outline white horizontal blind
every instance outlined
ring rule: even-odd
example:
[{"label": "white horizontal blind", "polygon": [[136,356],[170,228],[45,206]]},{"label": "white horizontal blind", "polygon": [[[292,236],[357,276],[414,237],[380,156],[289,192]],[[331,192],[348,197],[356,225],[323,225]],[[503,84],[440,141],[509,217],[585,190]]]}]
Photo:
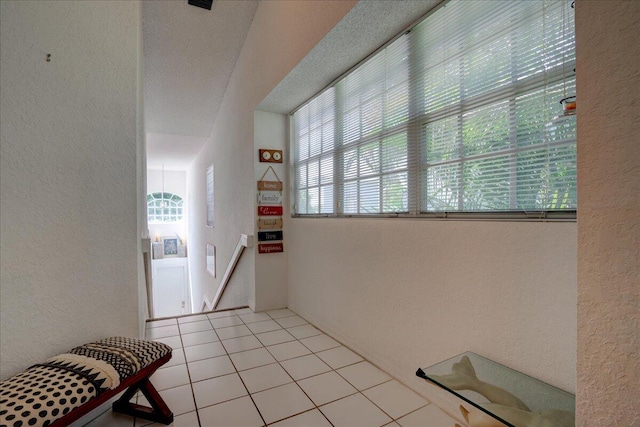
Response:
[{"label": "white horizontal blind", "polygon": [[402,212],[408,210],[408,157],[407,126],[409,115],[409,38],[402,37],[372,58],[337,84],[338,106],[342,116],[340,146],[337,158],[341,174],[338,187],[341,202],[338,207],[340,213],[351,214],[371,214],[385,212]]},{"label": "white horizontal blind", "polygon": [[334,89],[332,87],[308,103],[297,112],[294,122],[294,157],[295,207],[295,212],[299,214],[326,214],[334,212],[334,163],[336,118]]},{"label": "white horizontal blind", "polygon": [[575,94],[573,10],[567,0],[490,0],[476,1],[450,0],[410,31],[387,46],[318,97],[306,104],[293,115],[294,131],[293,181],[296,194],[294,214],[362,215],[391,213],[424,214],[450,212],[574,211],[576,207],[576,175],[575,116],[563,116],[560,99]]}]

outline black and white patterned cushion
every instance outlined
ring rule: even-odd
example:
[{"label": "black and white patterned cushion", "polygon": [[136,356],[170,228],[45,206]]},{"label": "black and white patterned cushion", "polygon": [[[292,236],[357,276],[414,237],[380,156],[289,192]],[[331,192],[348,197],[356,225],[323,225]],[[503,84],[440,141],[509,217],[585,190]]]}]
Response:
[{"label": "black and white patterned cushion", "polygon": [[164,356],[172,351],[171,347],[163,343],[152,341],[148,341],[124,337],[111,337],[96,342],[94,345],[99,345],[111,349],[118,349],[124,352],[127,352],[133,356],[135,360],[135,365],[139,367],[134,371],[136,372]]},{"label": "black and white patterned cushion", "polygon": [[91,382],[78,373],[54,366],[36,365],[28,370],[2,382],[0,386],[0,426],[5,427],[38,426],[47,426],[73,409],[87,402],[98,395],[98,391]]},{"label": "black and white patterned cushion", "polygon": [[121,337],[112,337],[74,348],[69,353],[54,357],[41,364],[34,365],[25,371],[0,383],[0,427],[46,426],[108,389],[114,389],[125,379],[171,352],[171,347],[161,343]]}]

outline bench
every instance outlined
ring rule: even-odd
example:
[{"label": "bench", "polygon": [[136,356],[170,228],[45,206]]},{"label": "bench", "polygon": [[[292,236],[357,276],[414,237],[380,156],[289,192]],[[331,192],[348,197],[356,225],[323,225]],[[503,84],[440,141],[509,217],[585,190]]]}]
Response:
[{"label": "bench", "polygon": [[[25,371],[0,382],[0,427],[25,427],[29,426],[52,427],[62,427],[70,424],[124,391],[121,397],[112,404],[113,411],[168,425],[173,422],[173,414],[150,382],[149,377],[172,358],[172,348],[163,343],[120,337],[112,337],[77,347],[68,352],[49,359],[43,363],[33,365]],[[139,390],[146,397],[151,407],[142,406],[129,402]]]}]

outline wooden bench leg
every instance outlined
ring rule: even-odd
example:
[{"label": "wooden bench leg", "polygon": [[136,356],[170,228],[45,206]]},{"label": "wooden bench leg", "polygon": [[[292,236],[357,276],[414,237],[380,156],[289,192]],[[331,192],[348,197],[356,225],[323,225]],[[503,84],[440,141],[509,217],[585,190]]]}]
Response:
[{"label": "wooden bench leg", "polygon": [[[121,413],[168,425],[173,422],[173,414],[147,377],[130,386],[120,398],[114,403],[112,408],[114,412]],[[151,404],[151,408],[129,402],[139,389]]]}]

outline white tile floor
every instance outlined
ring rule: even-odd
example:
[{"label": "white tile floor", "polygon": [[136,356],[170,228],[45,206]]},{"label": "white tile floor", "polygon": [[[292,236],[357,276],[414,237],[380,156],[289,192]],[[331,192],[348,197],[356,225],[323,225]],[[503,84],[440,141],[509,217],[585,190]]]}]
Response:
[{"label": "white tile floor", "polygon": [[[455,422],[436,407],[352,351],[322,332],[288,309],[275,310],[264,313],[253,313],[249,308],[217,313],[201,314],[147,323],[147,338],[166,343],[174,349],[172,360],[151,377],[152,382],[174,414],[176,427],[257,427],[261,426],[288,427],[370,427],[391,426],[412,427],[453,427]],[[108,412],[86,425],[93,427],[110,426],[136,427],[156,424]]]}]

